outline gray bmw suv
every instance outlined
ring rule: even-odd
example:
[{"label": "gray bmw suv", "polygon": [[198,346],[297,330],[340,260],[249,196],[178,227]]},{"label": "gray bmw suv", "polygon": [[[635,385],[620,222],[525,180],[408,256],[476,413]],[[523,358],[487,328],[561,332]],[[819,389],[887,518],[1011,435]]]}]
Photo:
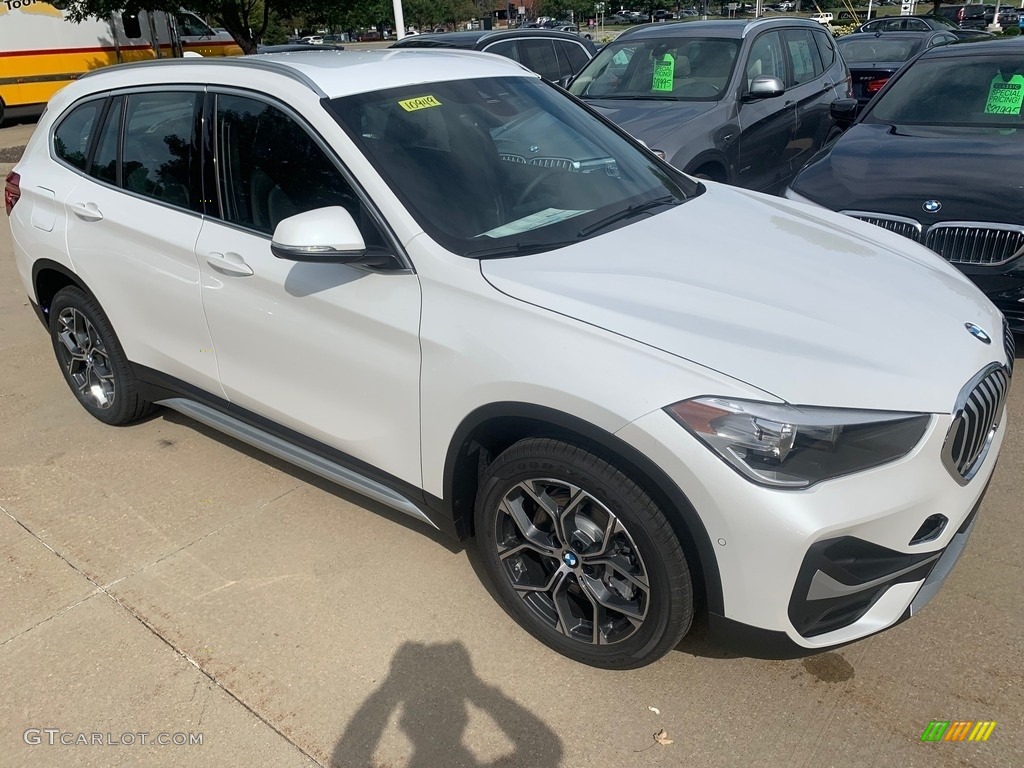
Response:
[{"label": "gray bmw suv", "polygon": [[802,19],[660,23],[628,30],[601,50],[569,85],[570,92],[598,110],[678,168],[698,176],[767,192],[779,192],[821,146],[842,131],[828,114],[831,101],[852,96],[849,71],[830,34],[822,25]]}]

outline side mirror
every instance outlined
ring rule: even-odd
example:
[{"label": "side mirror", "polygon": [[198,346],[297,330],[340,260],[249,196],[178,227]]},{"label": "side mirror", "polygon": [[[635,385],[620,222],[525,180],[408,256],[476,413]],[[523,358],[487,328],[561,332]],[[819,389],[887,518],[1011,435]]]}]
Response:
[{"label": "side mirror", "polygon": [[573,75],[567,75],[558,79],[556,82],[557,85],[564,89],[568,89],[574,77]]},{"label": "side mirror", "polygon": [[856,119],[859,108],[859,104],[857,100],[853,98],[846,98],[833,101],[829,107],[830,117],[839,124],[850,124]]},{"label": "side mirror", "polygon": [[745,99],[750,101],[777,97],[783,95],[785,91],[785,86],[782,80],[777,77],[766,75],[758,75],[752,80]]},{"label": "side mirror", "polygon": [[331,206],[308,211],[283,219],[275,229],[270,249],[277,258],[299,262],[356,264],[367,255],[367,248],[358,227],[349,212],[340,206]]}]

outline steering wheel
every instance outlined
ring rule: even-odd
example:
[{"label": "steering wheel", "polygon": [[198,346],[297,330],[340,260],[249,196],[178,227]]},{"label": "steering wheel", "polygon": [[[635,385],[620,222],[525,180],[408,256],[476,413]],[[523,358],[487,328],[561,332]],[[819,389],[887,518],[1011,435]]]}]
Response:
[{"label": "steering wheel", "polygon": [[522,205],[535,189],[545,180],[557,172],[561,171],[561,168],[553,167],[548,167],[529,182],[517,198],[514,204],[514,209]]}]

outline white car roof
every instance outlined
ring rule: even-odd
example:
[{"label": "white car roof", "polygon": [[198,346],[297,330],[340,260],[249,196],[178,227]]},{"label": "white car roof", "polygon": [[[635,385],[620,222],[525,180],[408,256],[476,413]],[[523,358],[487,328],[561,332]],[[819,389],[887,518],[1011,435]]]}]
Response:
[{"label": "white car roof", "polygon": [[109,89],[145,85],[195,83],[226,84],[259,90],[265,87],[268,74],[303,83],[321,97],[332,98],[394,87],[424,83],[502,76],[521,76],[539,78],[537,74],[508,58],[480,52],[450,49],[379,49],[363,51],[307,51],[235,57],[164,59],[104,68],[88,74],[61,91],[62,101]]}]

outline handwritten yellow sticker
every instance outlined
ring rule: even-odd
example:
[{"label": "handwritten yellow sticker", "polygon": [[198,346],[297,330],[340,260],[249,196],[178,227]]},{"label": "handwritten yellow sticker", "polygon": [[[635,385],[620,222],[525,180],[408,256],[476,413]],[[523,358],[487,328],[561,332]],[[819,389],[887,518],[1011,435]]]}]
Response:
[{"label": "handwritten yellow sticker", "polygon": [[430,95],[410,99],[397,102],[405,111],[410,112],[432,107],[442,106],[441,102],[435,97]]},{"label": "handwritten yellow sticker", "polygon": [[1015,73],[1007,82],[998,73],[991,82],[989,93],[985,108],[985,114],[1002,114],[1019,115],[1024,104],[1024,76]]},{"label": "handwritten yellow sticker", "polygon": [[672,55],[666,53],[661,61],[655,63],[654,67],[651,91],[660,92],[672,92],[674,84],[674,59]]}]

